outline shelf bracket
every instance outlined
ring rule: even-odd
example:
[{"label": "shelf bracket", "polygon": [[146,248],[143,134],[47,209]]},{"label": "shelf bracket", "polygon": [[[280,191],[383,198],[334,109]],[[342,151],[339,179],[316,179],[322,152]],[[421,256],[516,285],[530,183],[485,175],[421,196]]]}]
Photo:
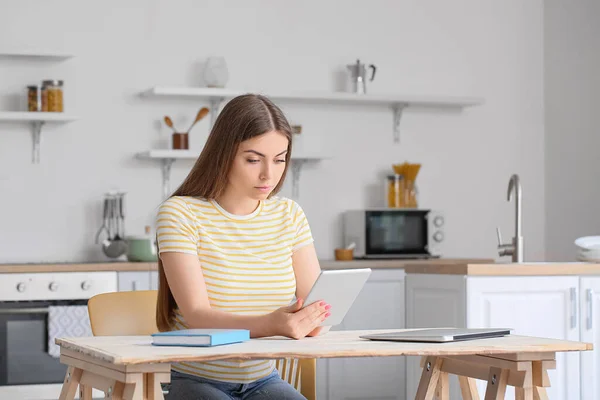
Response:
[{"label": "shelf bracket", "polygon": [[400,123],[403,110],[407,107],[407,104],[403,103],[398,103],[400,104],[395,104],[392,106],[393,114],[393,134],[395,144],[400,142]]},{"label": "shelf bracket", "polygon": [[175,160],[174,158],[166,158],[161,160],[162,179],[163,189],[163,198],[165,199],[169,197],[170,191],[170,183],[171,167]]},{"label": "shelf bracket", "polygon": [[40,160],[41,133],[41,131],[44,121],[33,121],[32,124],[33,129],[32,136],[33,142],[32,159],[32,163],[39,164]]},{"label": "shelf bracket", "polygon": [[210,122],[209,131],[213,127],[217,117],[218,116],[220,107],[225,98],[222,97],[214,97],[216,98],[211,98],[209,99],[210,109]]}]

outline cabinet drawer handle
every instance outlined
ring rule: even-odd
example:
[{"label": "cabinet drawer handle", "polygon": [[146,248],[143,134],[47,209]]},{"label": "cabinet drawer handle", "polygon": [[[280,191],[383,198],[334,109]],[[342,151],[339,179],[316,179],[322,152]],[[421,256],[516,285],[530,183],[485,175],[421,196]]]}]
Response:
[{"label": "cabinet drawer handle", "polygon": [[570,320],[570,326],[571,330],[576,328],[577,308],[576,297],[577,293],[576,292],[576,288],[570,288],[571,313]]},{"label": "cabinet drawer handle", "polygon": [[588,308],[587,317],[587,330],[591,330],[593,326],[593,299],[594,293],[592,289],[587,289],[587,304]]}]

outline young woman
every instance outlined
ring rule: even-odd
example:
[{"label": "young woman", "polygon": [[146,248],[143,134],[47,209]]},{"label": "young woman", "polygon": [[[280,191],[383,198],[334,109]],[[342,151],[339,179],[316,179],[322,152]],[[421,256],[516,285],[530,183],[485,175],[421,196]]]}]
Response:
[{"label": "young woman", "polygon": [[[264,96],[248,94],[231,99],[220,113],[201,153],[190,173],[175,193],[160,206],[156,222],[159,251],[159,285],[156,323],[161,331],[197,328],[247,328],[253,338],[278,335],[299,339],[325,332],[319,325],[329,316],[329,305],[320,301],[302,308],[303,302],[320,271],[312,236],[305,214],[299,205],[291,200],[274,196],[282,187],[291,155],[291,128],[281,110]],[[168,399],[303,399],[299,392],[279,377],[272,360],[230,360],[209,362],[183,362],[174,364]],[[296,295],[297,301],[290,305]]]}]

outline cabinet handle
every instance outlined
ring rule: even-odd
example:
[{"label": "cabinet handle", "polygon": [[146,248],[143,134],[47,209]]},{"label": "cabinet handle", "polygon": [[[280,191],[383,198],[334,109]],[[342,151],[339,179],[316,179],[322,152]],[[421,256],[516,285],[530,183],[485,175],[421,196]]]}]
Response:
[{"label": "cabinet handle", "polygon": [[592,289],[587,289],[587,304],[588,308],[587,317],[587,330],[591,330],[593,326],[593,297],[594,293]]},{"label": "cabinet handle", "polygon": [[570,288],[571,313],[570,320],[570,328],[575,330],[576,326],[577,311],[576,296],[576,288]]},{"label": "cabinet handle", "polygon": [[137,291],[137,281],[133,280],[135,281],[132,281],[132,289],[133,291]]}]

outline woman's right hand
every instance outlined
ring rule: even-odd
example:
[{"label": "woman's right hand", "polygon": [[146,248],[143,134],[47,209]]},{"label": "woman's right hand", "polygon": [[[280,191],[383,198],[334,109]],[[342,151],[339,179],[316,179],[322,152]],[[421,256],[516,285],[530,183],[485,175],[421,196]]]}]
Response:
[{"label": "woman's right hand", "polygon": [[269,314],[270,322],[272,328],[276,335],[286,336],[295,339],[300,339],[305,337],[322,323],[330,314],[329,310],[331,306],[322,301],[317,301],[302,309],[304,303],[304,299],[298,299],[294,304],[284,307],[282,307]]}]

